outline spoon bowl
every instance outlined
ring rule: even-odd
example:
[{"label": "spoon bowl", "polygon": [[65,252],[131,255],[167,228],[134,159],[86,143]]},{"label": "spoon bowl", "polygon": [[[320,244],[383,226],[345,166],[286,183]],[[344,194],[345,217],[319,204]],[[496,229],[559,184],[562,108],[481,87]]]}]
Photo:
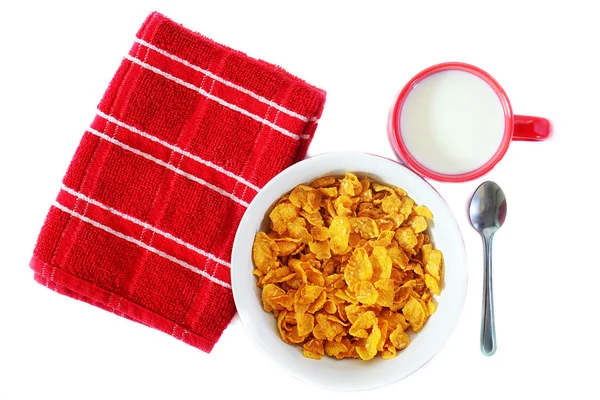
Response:
[{"label": "spoon bowl", "polygon": [[492,262],[492,241],[493,237],[498,230],[505,222],[507,210],[507,205],[504,193],[498,184],[491,181],[487,181],[480,185],[473,194],[470,204],[469,211],[469,215],[472,226],[479,232],[482,238],[484,247],[484,280],[482,314],[481,343],[481,350],[485,355],[490,356],[494,354],[496,350],[495,323],[493,297]]}]

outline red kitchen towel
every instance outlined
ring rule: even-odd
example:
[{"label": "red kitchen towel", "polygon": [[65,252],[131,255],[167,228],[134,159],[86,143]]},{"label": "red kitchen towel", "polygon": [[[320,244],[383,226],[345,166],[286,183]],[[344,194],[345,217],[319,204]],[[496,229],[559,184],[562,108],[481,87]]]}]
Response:
[{"label": "red kitchen towel", "polygon": [[81,300],[165,332],[206,352],[211,350],[235,313],[230,281],[230,255],[237,226],[250,201],[275,174],[305,157],[325,101],[325,93],[277,67],[221,45],[172,21],[157,12],[147,18],[99,104],[97,114],[83,137],[65,176],[62,187],[41,229],[31,262],[36,281],[59,293]]}]

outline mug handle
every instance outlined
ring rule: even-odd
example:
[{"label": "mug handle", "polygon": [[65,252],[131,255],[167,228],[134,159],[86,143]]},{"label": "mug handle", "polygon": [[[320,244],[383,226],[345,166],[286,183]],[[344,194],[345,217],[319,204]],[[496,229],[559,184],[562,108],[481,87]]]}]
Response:
[{"label": "mug handle", "polygon": [[538,117],[518,115],[514,115],[514,127],[512,140],[525,141],[539,141],[547,139],[550,134],[550,123],[547,119]]}]

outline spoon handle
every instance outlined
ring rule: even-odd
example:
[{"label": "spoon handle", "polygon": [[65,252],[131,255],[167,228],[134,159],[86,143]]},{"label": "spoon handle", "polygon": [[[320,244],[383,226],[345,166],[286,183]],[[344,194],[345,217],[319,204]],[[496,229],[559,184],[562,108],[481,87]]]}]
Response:
[{"label": "spoon handle", "polygon": [[492,236],[486,236],[483,237],[484,249],[484,278],[483,297],[482,318],[481,337],[480,341],[481,349],[484,355],[489,356],[493,355],[496,350],[495,323],[493,295],[492,268]]}]

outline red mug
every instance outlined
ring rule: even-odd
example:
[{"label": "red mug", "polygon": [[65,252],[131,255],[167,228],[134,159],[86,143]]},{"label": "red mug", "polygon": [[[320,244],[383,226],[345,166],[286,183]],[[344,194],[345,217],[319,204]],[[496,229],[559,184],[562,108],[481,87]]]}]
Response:
[{"label": "red mug", "polygon": [[489,74],[479,68],[465,63],[450,62],[435,65],[424,70],[411,79],[399,94],[390,112],[388,122],[388,138],[396,155],[410,167],[422,176],[445,182],[458,182],[472,180],[489,172],[504,156],[512,140],[538,141],[547,139],[550,134],[550,124],[547,119],[513,114],[509,100],[504,90]]}]

